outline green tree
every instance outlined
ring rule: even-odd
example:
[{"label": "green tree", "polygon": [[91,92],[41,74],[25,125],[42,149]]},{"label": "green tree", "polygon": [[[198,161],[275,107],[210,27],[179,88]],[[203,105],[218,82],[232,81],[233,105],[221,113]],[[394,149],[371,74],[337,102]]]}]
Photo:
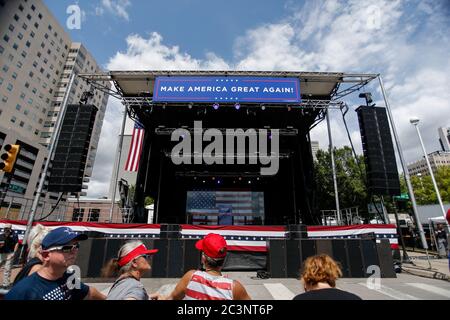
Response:
[{"label": "green tree", "polygon": [[[335,149],[335,156],[336,172],[340,206],[341,208],[358,207],[361,214],[367,211],[367,190],[365,182],[365,169],[363,156],[358,156],[358,161],[354,158],[351,147],[345,146],[346,147]],[[317,210],[330,209],[335,209],[334,191],[331,162],[331,157],[329,151],[319,150],[317,154],[317,160],[315,163],[315,171],[317,198]]]},{"label": "green tree", "polygon": [[152,197],[148,196],[146,198],[145,196],[144,205],[146,206],[150,205],[154,203],[154,199]]},{"label": "green tree", "polygon": [[[433,185],[432,180],[430,175],[426,175],[418,176],[416,175],[411,177],[411,182],[413,187],[414,193],[416,200],[419,205],[434,204],[438,204],[437,196]],[[443,202],[446,203],[450,202],[450,167],[440,167],[434,175],[436,180],[441,197]]]},{"label": "green tree", "polygon": [[[432,180],[430,175],[423,175],[419,176],[415,175],[411,177],[411,182],[413,189],[415,198],[418,205],[437,204],[438,202],[436,193],[433,185]],[[449,166],[439,168],[435,174],[434,173],[435,177],[442,200],[445,203],[450,203],[450,166]],[[404,179],[404,176],[402,175],[400,180],[402,193],[408,193]]]}]

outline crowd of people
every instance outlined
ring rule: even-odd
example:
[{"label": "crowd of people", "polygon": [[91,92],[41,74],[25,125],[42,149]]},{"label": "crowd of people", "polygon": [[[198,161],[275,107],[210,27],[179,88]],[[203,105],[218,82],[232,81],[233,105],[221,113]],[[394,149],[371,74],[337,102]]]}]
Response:
[{"label": "crowd of people", "polygon": [[[16,276],[10,289],[3,299],[8,300],[78,300],[82,299],[105,300],[247,300],[251,299],[243,284],[222,274],[222,270],[228,251],[226,240],[219,234],[211,233],[196,242],[195,246],[201,253],[201,261],[202,269],[189,271],[184,274],[170,294],[148,293],[140,280],[151,268],[151,257],[157,253],[158,249],[148,249],[142,241],[128,241],[119,250],[116,258],[111,259],[102,269],[102,277],[116,279],[106,295],[100,292],[95,288],[82,283],[70,269],[75,263],[80,245],[79,242],[88,239],[85,234],[75,232],[67,227],[61,227],[51,230],[41,225],[36,225],[30,232],[27,243],[27,260],[20,272]],[[294,300],[362,300],[356,295],[336,288],[336,281],[343,275],[340,266],[328,255],[322,254],[308,257],[302,266],[301,276],[304,292],[294,297]],[[4,233],[0,239],[1,263],[10,269],[18,244],[17,236],[12,232],[11,225],[6,225]],[[3,286],[8,287],[10,275],[6,271]],[[441,227],[437,239],[444,239]],[[442,246],[448,245],[441,240]]]},{"label": "crowd of people", "polygon": [[[140,280],[151,268],[150,257],[159,251],[155,249],[149,249],[140,241],[128,241],[119,250],[116,258],[111,259],[102,269],[102,277],[116,279],[106,295],[75,278],[69,267],[74,264],[80,247],[79,242],[87,239],[86,235],[77,233],[67,227],[62,227],[51,230],[41,225],[37,225],[31,230],[27,243],[27,261],[15,278],[12,287],[5,296],[4,300],[78,300],[82,299],[105,300],[247,300],[251,299],[243,284],[222,274],[222,270],[227,254],[227,243],[220,234],[210,233],[196,243],[196,248],[201,251],[201,270],[190,270],[184,274],[170,294],[148,293]],[[304,265],[301,279],[304,285],[305,293],[298,295],[293,299],[360,299],[355,295],[335,288],[337,278],[342,275],[339,266],[327,255],[319,255],[307,259]],[[11,226],[6,225],[4,238],[2,242],[2,262],[11,263],[18,240],[11,231]]]}]

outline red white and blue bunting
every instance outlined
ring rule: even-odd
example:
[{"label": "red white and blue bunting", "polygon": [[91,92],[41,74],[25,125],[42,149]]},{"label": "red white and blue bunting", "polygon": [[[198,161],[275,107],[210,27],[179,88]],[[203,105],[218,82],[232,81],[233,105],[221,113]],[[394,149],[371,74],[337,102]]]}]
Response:
[{"label": "red white and blue bunting", "polygon": [[[286,238],[287,232],[285,226],[207,226],[189,225],[183,224],[181,227],[181,239],[199,239],[209,233],[217,233],[222,235],[226,240],[230,251],[240,251],[263,252],[267,252],[267,240],[270,238],[277,238],[281,239]],[[85,233],[90,237],[95,238],[146,239],[144,238],[155,239],[160,238],[160,224],[122,224],[100,223],[76,222],[38,222],[41,224],[52,229],[57,227],[66,226],[72,228],[75,232]],[[308,238],[319,239],[351,239],[360,238],[362,234],[374,233],[378,242],[382,239],[389,239],[392,249],[398,249],[398,242],[396,226],[391,224],[381,225],[370,225],[332,226],[307,226]],[[13,230],[18,236],[21,241],[23,237],[26,229],[26,221],[4,220],[0,220],[0,232],[2,232],[6,223],[11,224]]]}]

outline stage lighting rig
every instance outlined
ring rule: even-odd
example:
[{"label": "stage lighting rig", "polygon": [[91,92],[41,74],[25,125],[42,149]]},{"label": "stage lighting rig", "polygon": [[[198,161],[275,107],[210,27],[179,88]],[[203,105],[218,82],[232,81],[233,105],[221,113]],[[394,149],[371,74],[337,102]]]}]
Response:
[{"label": "stage lighting rig", "polygon": [[374,107],[376,105],[371,103],[373,103],[372,94],[369,92],[364,92],[366,93],[361,93],[359,94],[359,98],[364,98],[366,102],[366,106],[370,107]]},{"label": "stage lighting rig", "polygon": [[84,91],[82,94],[79,102],[81,103],[79,104],[88,104],[88,102],[94,97],[94,93],[91,89],[90,91]]}]

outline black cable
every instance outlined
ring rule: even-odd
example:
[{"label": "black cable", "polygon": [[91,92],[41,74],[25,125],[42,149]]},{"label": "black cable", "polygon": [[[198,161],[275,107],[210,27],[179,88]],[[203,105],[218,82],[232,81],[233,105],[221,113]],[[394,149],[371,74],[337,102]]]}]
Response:
[{"label": "black cable", "polygon": [[61,192],[61,193],[55,205],[50,212],[50,213],[43,217],[42,217],[36,221],[42,221],[51,215],[54,211],[58,205],[61,199],[64,194],[64,192]]}]

